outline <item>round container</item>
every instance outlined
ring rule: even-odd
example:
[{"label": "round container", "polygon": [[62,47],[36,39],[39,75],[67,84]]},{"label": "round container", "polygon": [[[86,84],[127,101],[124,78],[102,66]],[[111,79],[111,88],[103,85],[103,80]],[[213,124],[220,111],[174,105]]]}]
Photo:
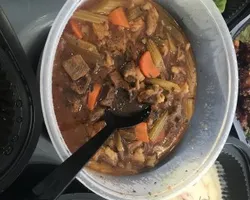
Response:
[{"label": "round container", "polygon": [[[94,192],[107,199],[114,200],[129,200],[136,199],[140,200],[153,199],[168,199],[181,193],[185,187],[198,181],[201,176],[205,174],[215,161],[222,149],[226,141],[231,128],[236,108],[238,89],[238,74],[236,58],[231,37],[227,27],[221,15],[212,0],[155,0],[159,3],[173,16],[183,29],[191,43],[196,58],[198,79],[196,110],[185,136],[172,154],[158,166],[150,171],[140,174],[132,176],[120,177],[109,176],[97,173],[90,170],[86,169],[79,173],[77,177],[81,182]],[[40,78],[40,87],[42,104],[44,117],[49,134],[56,150],[62,160],[67,159],[71,154],[66,145],[59,129],[53,107],[52,90],[52,76],[54,59],[58,43],[61,35],[66,25],[72,14],[85,0],[68,0],[55,20],[47,41],[42,59]]]}]

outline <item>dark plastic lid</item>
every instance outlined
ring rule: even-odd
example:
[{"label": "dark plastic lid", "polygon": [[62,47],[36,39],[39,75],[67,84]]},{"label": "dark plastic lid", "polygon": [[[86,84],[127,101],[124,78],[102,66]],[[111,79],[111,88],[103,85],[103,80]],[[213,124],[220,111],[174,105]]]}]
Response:
[{"label": "dark plastic lid", "polygon": [[[231,30],[231,34],[233,39],[235,39],[249,24],[250,26],[250,8],[249,11],[247,15],[243,18],[240,19],[242,20],[237,23]],[[234,125],[234,129],[231,131],[235,131],[237,134],[239,139],[246,144],[248,144],[248,142],[246,136],[240,123],[235,116]]]},{"label": "dark plastic lid", "polygon": [[1,126],[0,136],[0,192],[7,188],[19,175],[29,161],[33,153],[38,141],[39,135],[41,131],[42,118],[39,95],[39,91],[35,76],[24,52],[15,33],[7,19],[1,8],[0,9],[0,128]]},{"label": "dark plastic lid", "polygon": [[246,200],[250,199],[250,187],[249,183],[250,179],[250,149],[246,145],[235,138],[229,138],[222,152],[217,160],[221,165],[223,169],[222,173],[218,169],[219,175],[224,185],[225,184],[227,188],[222,189],[223,199],[228,200]]},{"label": "dark plastic lid", "polygon": [[239,23],[242,19],[246,17],[247,14],[249,14],[250,5],[250,0],[227,0],[227,3],[225,11],[223,14],[223,16],[226,22],[227,23],[230,30]]}]

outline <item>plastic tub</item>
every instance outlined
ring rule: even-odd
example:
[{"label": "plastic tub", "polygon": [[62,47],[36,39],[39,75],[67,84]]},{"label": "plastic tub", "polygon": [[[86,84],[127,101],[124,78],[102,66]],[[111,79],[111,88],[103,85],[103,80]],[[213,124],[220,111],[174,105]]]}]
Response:
[{"label": "plastic tub", "polygon": [[[235,27],[231,30],[231,34],[234,40],[248,25],[249,27],[250,23],[250,14],[248,14],[244,19],[234,26]],[[239,120],[235,117],[234,124],[235,129],[240,140],[246,144],[247,144],[250,146],[250,144],[248,140],[247,142],[247,138],[243,129],[241,125]],[[250,12],[250,9],[249,10]]]},{"label": "plastic tub", "polygon": [[[120,177],[109,176],[96,173],[86,169],[79,173],[77,177],[81,182],[94,192],[107,199],[118,200],[125,200],[167,199],[177,195],[183,191],[185,187],[198,181],[201,176],[204,175],[213,164],[221,151],[228,137],[232,124],[236,108],[238,89],[238,74],[236,58],[231,37],[227,27],[221,15],[212,0],[157,0],[163,7],[171,13],[184,30],[192,45],[197,63],[198,82],[196,108],[195,113],[189,128],[181,142],[172,154],[158,166],[152,170],[144,173],[132,176]],[[47,41],[42,59],[40,81],[41,98],[44,117],[48,131],[54,146],[61,159],[65,160],[70,154],[60,132],[56,119],[53,107],[52,92],[52,74],[54,58],[59,39],[64,29],[67,22],[76,8],[86,0],[68,0],[55,20]]]}]

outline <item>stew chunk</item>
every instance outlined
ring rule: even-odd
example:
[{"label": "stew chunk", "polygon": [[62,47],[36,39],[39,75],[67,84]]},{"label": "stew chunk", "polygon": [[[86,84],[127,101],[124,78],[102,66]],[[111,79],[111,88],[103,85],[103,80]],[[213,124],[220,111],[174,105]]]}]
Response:
[{"label": "stew chunk", "polygon": [[74,56],[68,60],[64,62],[63,61],[63,66],[68,75],[72,78],[71,79],[75,81],[83,77],[88,73],[90,69],[88,65],[83,59],[81,55],[78,55]]}]

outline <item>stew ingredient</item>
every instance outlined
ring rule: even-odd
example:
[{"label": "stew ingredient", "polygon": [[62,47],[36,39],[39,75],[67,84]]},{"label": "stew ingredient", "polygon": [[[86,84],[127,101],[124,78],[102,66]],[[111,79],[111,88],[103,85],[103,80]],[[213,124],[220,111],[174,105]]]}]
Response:
[{"label": "stew ingredient", "polygon": [[[134,102],[134,106],[145,104],[151,105],[152,110],[148,120],[134,127],[118,130],[114,133],[88,164],[89,168],[101,172],[116,175],[123,175],[139,173],[147,168],[153,167],[176,146],[182,137],[193,114],[196,85],[196,72],[191,47],[180,27],[164,9],[152,1],[148,0],[100,0],[96,1],[89,1],[80,7],[73,15],[65,29],[59,43],[54,64],[53,81],[53,91],[54,107],[59,127],[66,143],[72,152],[76,150],[106,126],[102,118],[106,109],[116,109],[117,99],[123,98],[125,102]],[[124,110],[128,110],[125,103],[117,106]],[[125,95],[121,97],[118,92],[122,90]]]}]

